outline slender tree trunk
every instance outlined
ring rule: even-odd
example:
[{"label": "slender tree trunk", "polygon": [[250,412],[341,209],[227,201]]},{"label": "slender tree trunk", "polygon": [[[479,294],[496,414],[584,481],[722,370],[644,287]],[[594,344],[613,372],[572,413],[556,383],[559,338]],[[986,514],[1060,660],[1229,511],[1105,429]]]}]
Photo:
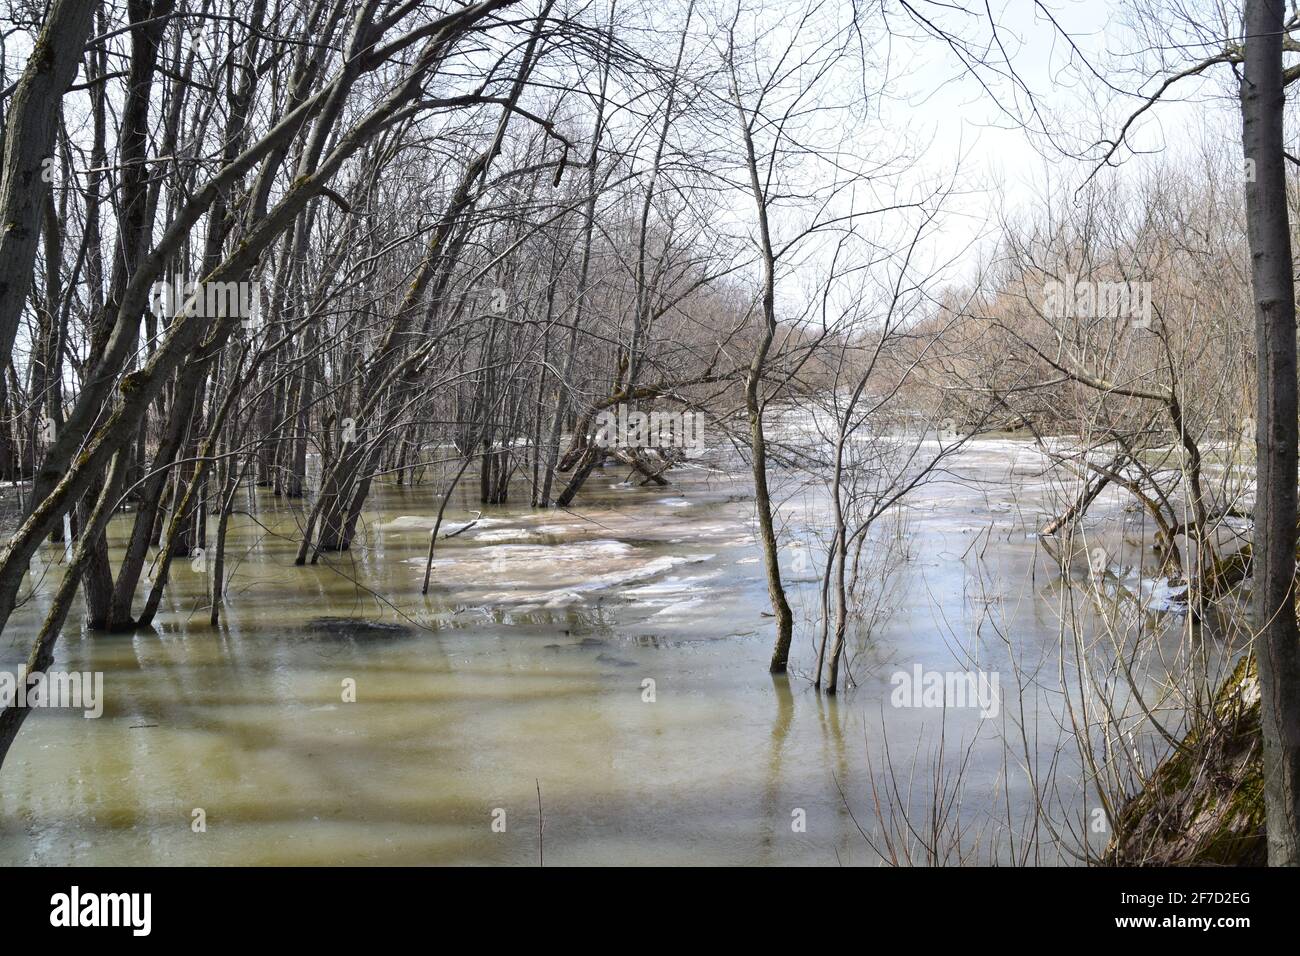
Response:
[{"label": "slender tree trunk", "polygon": [[421,591],[422,595],[427,595],[430,581],[437,538],[449,500],[468,467],[472,456],[466,455],[462,460],[460,467],[448,486],[442,498],[433,529],[431,533]]},{"label": "slender tree trunk", "polygon": [[1254,593],[1258,632],[1254,644],[1260,677],[1266,819],[1269,865],[1300,866],[1300,646],[1295,609],[1297,477],[1297,398],[1296,317],[1283,152],[1284,92],[1282,72],[1283,0],[1247,0],[1245,16],[1245,59],[1241,95],[1245,157],[1255,167],[1246,187],[1248,229],[1255,303],[1258,377],[1257,416],[1257,491],[1255,504]]},{"label": "slender tree trunk", "polygon": [[[745,382],[745,402],[750,424],[750,441],[757,516],[768,589],[777,628],[777,635],[770,666],[771,673],[784,673],[787,669],[793,629],[793,617],[785,593],[779,565],[779,544],[776,537],[767,474],[766,440],[763,421],[765,400],[761,392],[767,358],[777,331],[775,308],[775,280],[776,256],[771,238],[766,195],[762,182],[750,122],[737,92],[735,102],[744,147],[750,190],[755,203],[763,268],[762,310],[764,325],[762,337],[756,348]],[[736,79],[734,62],[730,64],[734,83]]]},{"label": "slender tree trunk", "polygon": [[61,99],[77,73],[97,0],[55,0],[10,101],[8,119],[4,130],[3,165],[0,169],[0,305],[0,355],[9,355],[13,347],[23,304],[29,290],[41,221],[41,205],[59,117]]},{"label": "slender tree trunk", "polygon": [[[767,475],[766,449],[762,409],[758,394],[758,385],[762,372],[761,356],[767,352],[765,346],[756,357],[746,384],[746,402],[750,417],[752,466],[755,488],[755,500],[768,589],[777,628],[777,636],[770,664],[771,673],[784,673],[787,667],[793,629],[793,616],[785,595],[779,564],[779,546],[775,532]],[[770,345],[771,332],[765,338]]]}]

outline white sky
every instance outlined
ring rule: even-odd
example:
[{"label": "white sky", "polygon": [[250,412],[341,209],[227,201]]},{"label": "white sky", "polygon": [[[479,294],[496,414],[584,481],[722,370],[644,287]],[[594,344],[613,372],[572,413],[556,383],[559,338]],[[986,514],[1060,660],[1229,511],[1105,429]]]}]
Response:
[{"label": "white sky", "polygon": [[[919,163],[930,177],[947,176],[960,160],[963,184],[972,189],[953,205],[963,214],[948,221],[945,248],[955,251],[995,224],[999,212],[1011,215],[1041,206],[1047,182],[1078,181],[1093,165],[1064,155],[1054,145],[1016,125],[996,104],[990,92],[1028,116],[1028,102],[1009,82],[984,73],[989,91],[959,65],[958,57],[931,36],[911,45],[908,55],[914,65],[899,84],[907,89],[906,101],[893,104],[888,120],[929,145]],[[1093,94],[1102,85],[1081,67],[1080,58],[1031,0],[1003,0],[991,6],[999,25],[999,35],[1017,74],[1035,94],[1038,110],[1060,134],[1056,141],[1082,147],[1103,137],[1116,135],[1124,117],[1142,104],[1140,99],[1103,91],[1106,100],[1099,105]],[[1231,91],[1232,76],[1220,65],[1204,77],[1184,80],[1136,125],[1129,141],[1158,158],[1186,151],[1202,136],[1223,136],[1239,152],[1240,129],[1233,100],[1221,94]],[[1139,76],[1111,73],[1115,68],[1134,61],[1126,55],[1141,47],[1141,41],[1125,20],[1125,4],[1096,0],[1049,0],[1045,5],[1094,68],[1122,90],[1135,91]],[[1126,149],[1122,152],[1123,166],[1099,173],[1103,183],[1127,179],[1148,161]],[[913,1],[927,16],[933,9],[922,0]],[[986,26],[969,34],[987,36]]]}]

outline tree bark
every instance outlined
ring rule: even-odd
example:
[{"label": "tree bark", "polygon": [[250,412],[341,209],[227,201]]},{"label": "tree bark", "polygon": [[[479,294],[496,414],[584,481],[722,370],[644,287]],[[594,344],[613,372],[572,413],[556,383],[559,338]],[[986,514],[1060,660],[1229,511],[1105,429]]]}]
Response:
[{"label": "tree bark", "polygon": [[1283,150],[1284,94],[1282,56],[1284,0],[1247,0],[1245,11],[1245,56],[1241,96],[1245,156],[1254,166],[1255,176],[1246,178],[1246,206],[1255,303],[1258,380],[1257,405],[1257,483],[1254,540],[1254,594],[1257,634],[1254,641],[1260,676],[1265,798],[1269,865],[1300,866],[1300,645],[1295,610],[1297,459],[1296,315]]},{"label": "tree bark", "polygon": [[762,309],[764,324],[762,336],[758,342],[745,381],[745,402],[750,424],[750,442],[756,509],[767,584],[777,630],[777,636],[769,668],[771,673],[786,673],[793,630],[793,616],[786,597],[779,565],[779,544],[776,537],[767,473],[767,458],[764,425],[765,398],[761,393],[767,358],[776,335],[775,292],[776,255],[772,241],[768,215],[768,198],[762,183],[750,120],[741,101],[735,66],[731,61],[734,101],[744,148],[749,185],[756,207],[760,251],[763,265]]},{"label": "tree bark", "polygon": [[40,230],[46,160],[51,158],[62,97],[75,78],[96,5],[95,0],[55,0],[14,93],[4,134],[3,165],[0,175],[0,305],[0,355],[11,354],[23,304],[29,289]]}]

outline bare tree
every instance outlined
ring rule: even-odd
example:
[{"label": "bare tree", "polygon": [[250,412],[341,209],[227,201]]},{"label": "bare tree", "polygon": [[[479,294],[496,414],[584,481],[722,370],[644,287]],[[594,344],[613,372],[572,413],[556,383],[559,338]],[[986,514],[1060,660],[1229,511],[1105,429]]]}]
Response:
[{"label": "bare tree", "polygon": [[1241,90],[1244,152],[1255,173],[1245,188],[1255,304],[1258,375],[1254,572],[1257,627],[1256,650],[1260,674],[1269,864],[1300,867],[1300,641],[1295,614],[1297,455],[1296,312],[1283,140],[1284,84],[1282,57],[1284,34],[1283,0],[1246,0],[1245,51]]}]

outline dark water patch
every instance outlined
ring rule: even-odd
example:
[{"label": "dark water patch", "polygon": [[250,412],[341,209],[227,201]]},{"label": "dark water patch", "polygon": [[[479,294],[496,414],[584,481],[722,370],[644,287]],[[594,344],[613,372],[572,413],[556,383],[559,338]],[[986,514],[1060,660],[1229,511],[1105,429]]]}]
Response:
[{"label": "dark water patch", "polygon": [[638,666],[636,662],[622,659],[606,653],[602,653],[596,656],[596,661],[600,663],[621,667],[633,667]]},{"label": "dark water patch", "polygon": [[[544,649],[556,649],[590,648],[603,647],[607,643],[605,640],[591,637],[584,637],[576,642],[563,644],[559,643],[552,643],[544,645]],[[569,635],[568,630],[564,634]]]},{"label": "dark water patch", "polygon": [[323,616],[309,620],[303,625],[302,632],[316,638],[338,640],[379,640],[409,637],[415,634],[415,628],[402,624],[339,616]]}]

